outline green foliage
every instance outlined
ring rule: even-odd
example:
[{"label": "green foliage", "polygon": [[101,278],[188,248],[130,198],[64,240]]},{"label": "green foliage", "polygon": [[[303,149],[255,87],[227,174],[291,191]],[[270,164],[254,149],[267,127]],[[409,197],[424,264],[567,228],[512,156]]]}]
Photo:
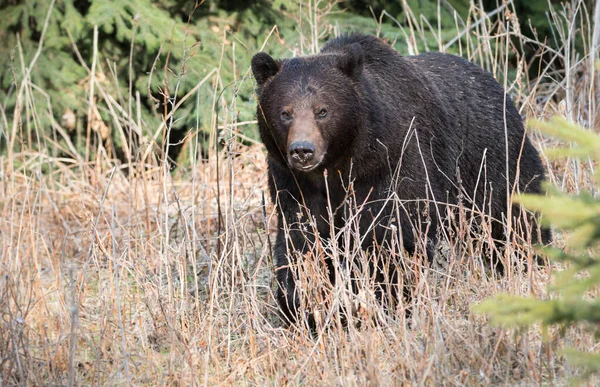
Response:
[{"label": "green foliage", "polygon": [[150,52],[156,52],[167,37],[181,43],[184,39],[184,31],[180,28],[172,28],[177,25],[170,17],[169,13],[158,7],[154,7],[152,2],[148,0],[130,0],[120,1],[117,7],[113,1],[107,0],[93,0],[86,16],[87,23],[99,25],[107,35],[112,35],[120,42],[128,42],[134,35],[136,45],[140,45]]},{"label": "green foliage", "polygon": [[[85,77],[85,71],[67,49],[71,45],[68,36],[62,32],[62,23],[72,25],[74,33],[81,34],[81,26],[72,15],[76,12],[71,1],[64,1],[55,7],[53,17],[49,18],[43,50],[45,54],[40,56],[30,75],[31,81],[49,93],[52,104],[58,118],[67,107],[80,108],[84,90],[76,83]],[[0,99],[5,110],[10,112],[14,107],[16,95],[26,73],[26,69],[38,48],[40,36],[48,13],[50,2],[44,1],[23,1],[13,5],[0,6],[3,16],[0,20],[0,38],[3,44],[0,50]],[[46,106],[44,96],[38,93],[31,95],[35,106]],[[47,124],[47,119],[41,121]]]},{"label": "green foliage", "polygon": [[[553,272],[553,280],[550,289],[551,299],[544,300],[506,295],[499,295],[478,305],[475,309],[489,315],[492,323],[510,326],[528,326],[540,322],[545,329],[550,326],[559,326],[564,327],[577,324],[589,327],[595,335],[600,336],[600,301],[595,294],[600,289],[600,261],[597,255],[600,244],[600,200],[589,192],[569,196],[549,188],[547,197],[531,195],[521,195],[517,201],[531,210],[541,213],[545,223],[569,233],[565,241],[565,251],[549,247],[544,250],[551,260],[563,263],[565,270]],[[600,136],[558,117],[549,122],[530,121],[528,126],[538,128],[545,133],[571,143],[573,146],[553,150],[550,154],[554,157],[588,157],[597,162],[600,161]],[[580,352],[570,349],[565,352],[572,364],[581,365],[589,372],[600,371],[600,355]],[[594,176],[596,184],[600,185],[600,175],[597,171]]]},{"label": "green foliage", "polygon": [[[105,94],[113,96],[122,107],[134,105],[133,109],[140,109],[143,130],[149,133],[157,129],[165,114],[205,76],[213,69],[219,68],[217,86],[215,77],[198,91],[199,98],[190,98],[177,109],[172,130],[184,133],[197,126],[201,134],[210,130],[214,89],[224,89],[223,97],[229,104],[236,98],[236,111],[229,114],[250,120],[254,118],[253,85],[250,80],[241,81],[247,74],[251,55],[258,51],[275,22],[277,13],[267,2],[207,2],[195,9],[194,2],[131,0],[116,2],[105,0],[76,1],[72,0],[57,0],[50,11],[50,2],[42,0],[18,0],[0,5],[0,37],[5,42],[0,49],[0,97],[2,107],[9,117],[14,113],[20,87],[26,79],[27,69],[38,48],[47,16],[48,21],[43,42],[44,47],[27,80],[35,88],[30,98],[32,107],[48,106],[47,95],[52,111],[36,116],[37,127],[41,130],[39,141],[52,137],[52,122],[60,122],[60,118],[70,111],[74,112],[78,127],[68,128],[74,144],[85,145],[76,137],[85,135],[86,122],[95,117],[88,117],[90,74],[93,52],[93,30],[96,25],[99,31],[95,97],[101,118],[111,131],[112,142],[121,148],[127,146],[116,132]],[[5,150],[9,135],[2,130],[0,134],[0,151]],[[293,21],[280,24],[281,29],[293,30]],[[135,104],[136,92],[141,95],[141,107]],[[32,127],[25,127],[24,131],[33,131]]]},{"label": "green foliage", "polygon": [[[142,123],[140,135],[149,138],[178,101],[187,94],[212,70],[218,68],[217,74],[176,110],[172,130],[179,139],[187,133],[197,133],[203,144],[214,124],[214,92],[223,92],[220,106],[227,106],[228,111],[219,111],[220,118],[226,116],[229,120],[252,121],[255,114],[253,82],[247,77],[251,55],[261,49],[278,57],[311,53],[335,32],[356,31],[379,34],[390,41],[401,53],[409,53],[407,27],[411,23],[425,32],[414,43],[420,52],[439,49],[438,37],[445,43],[456,35],[454,9],[463,20],[469,13],[469,1],[460,0],[439,3],[431,0],[337,2],[333,1],[315,2],[280,0],[239,1],[227,0],[184,2],[173,0],[126,0],[118,2],[107,0],[55,0],[11,0],[0,4],[0,37],[4,43],[0,49],[0,102],[8,118],[14,112],[21,87],[25,82],[35,86],[27,98],[31,106],[51,106],[35,115],[35,125],[23,125],[24,137],[33,138],[33,147],[49,138],[64,142],[54,131],[63,116],[72,112],[74,124],[65,128],[80,155],[91,150],[84,150],[87,124],[98,117],[89,117],[90,69],[93,55],[93,33],[95,25],[99,30],[95,96],[99,117],[108,129],[113,143],[119,148],[134,147],[122,141],[137,132],[120,123],[125,133],[119,135],[108,102],[104,100],[108,93],[123,108],[132,107],[134,117],[139,109]],[[39,46],[45,26],[44,47],[27,79],[28,68]],[[0,127],[0,152],[6,151],[9,134]],[[255,126],[245,126],[242,133],[253,140],[258,138]],[[389,14],[380,26],[371,12],[370,5],[378,18],[385,9]],[[436,20],[439,14],[442,31],[438,34]],[[268,42],[264,41],[275,25],[276,29]],[[139,107],[135,101],[138,92],[142,101]],[[18,148],[21,142],[14,139],[13,147]],[[164,136],[157,136],[160,147]],[[39,136],[31,136],[34,130],[39,132]]]}]

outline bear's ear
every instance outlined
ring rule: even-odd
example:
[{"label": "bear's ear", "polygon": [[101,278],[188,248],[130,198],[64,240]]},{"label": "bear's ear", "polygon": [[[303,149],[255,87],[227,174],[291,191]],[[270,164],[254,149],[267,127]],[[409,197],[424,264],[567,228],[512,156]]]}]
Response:
[{"label": "bear's ear", "polygon": [[252,57],[251,63],[252,71],[256,80],[258,85],[261,86],[269,79],[277,74],[280,68],[280,63],[267,54],[263,52],[259,52]]},{"label": "bear's ear", "polygon": [[337,67],[345,74],[350,77],[354,79],[358,79],[362,73],[364,62],[364,52],[361,45],[358,43],[354,43],[349,45],[347,49],[338,59],[337,63]]}]

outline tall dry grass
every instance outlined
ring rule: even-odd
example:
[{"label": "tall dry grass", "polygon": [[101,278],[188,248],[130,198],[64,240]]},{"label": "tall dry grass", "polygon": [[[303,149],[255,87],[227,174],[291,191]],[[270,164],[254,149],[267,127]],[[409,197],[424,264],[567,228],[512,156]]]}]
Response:
[{"label": "tall dry grass", "polygon": [[[266,200],[266,157],[261,145],[244,146],[239,142],[241,128],[248,123],[232,121],[237,101],[223,99],[219,68],[209,70],[196,89],[209,88],[219,109],[213,113],[210,144],[222,143],[222,148],[211,147],[200,161],[197,136],[189,135],[183,150],[189,154],[189,165],[172,173],[153,143],[173,127],[172,115],[158,128],[147,128],[151,134],[123,165],[110,158],[110,150],[99,148],[79,155],[60,123],[53,121],[53,138],[39,130],[40,116],[52,116],[41,85],[32,84],[27,74],[36,61],[25,63],[21,57],[17,110],[2,112],[2,135],[10,145],[21,144],[0,157],[0,385],[174,385],[395,385],[566,384],[579,373],[565,362],[560,349],[569,346],[598,351],[598,342],[581,330],[550,331],[544,341],[540,330],[518,331],[488,326],[486,319],[472,313],[469,306],[499,292],[545,296],[551,266],[525,269],[522,265],[500,278],[485,268],[481,241],[468,235],[452,239],[442,248],[440,266],[413,270],[410,322],[403,313],[386,313],[373,299],[368,282],[358,295],[344,288],[345,280],[333,287],[320,280],[322,270],[309,264],[304,267],[306,290],[317,298],[328,293],[328,302],[320,303],[322,327],[314,336],[301,324],[288,328],[277,318],[270,246],[276,227],[273,205]],[[562,46],[553,52],[542,43],[524,38],[510,4],[496,12],[501,20],[494,22],[476,5],[465,20],[456,19],[457,35],[465,39],[439,43],[435,49],[457,49],[462,55],[492,71],[518,103],[524,116],[538,118],[558,114],[595,128],[598,78],[593,66],[600,23],[582,1],[572,1],[552,14]],[[123,133],[123,126],[140,129],[143,124],[135,110],[140,98],[123,107],[103,89],[104,74],[95,53],[93,63],[81,63],[90,72],[86,85],[90,96],[87,135],[99,137],[102,129]],[[569,193],[592,187],[590,177],[596,166],[574,160],[554,164],[544,158],[544,149],[555,141],[530,133],[546,164],[550,181]],[[302,34],[302,46],[284,49],[311,52],[325,31],[335,30],[311,0],[298,17],[311,32]],[[531,59],[520,55],[526,42],[566,64],[561,72],[543,64],[536,79],[530,79],[526,69]],[[399,27],[398,39],[405,39],[414,53],[435,27],[414,17],[408,27]],[[352,307],[361,326],[351,323],[344,329],[339,322],[338,305]],[[507,258],[533,254],[527,243],[515,241]],[[575,34],[583,34],[586,56],[581,57],[573,48]],[[517,55],[518,65],[515,77],[508,78],[508,55]],[[336,251],[334,246],[324,246],[327,253],[351,257],[361,251]],[[99,122],[98,105],[110,112],[113,122]],[[27,142],[24,133],[37,133],[38,143]],[[241,74],[248,75],[248,63],[237,63]],[[413,257],[405,257],[407,268],[416,263]],[[236,49],[224,40],[223,51]],[[183,97],[193,102],[195,93]],[[253,82],[243,77],[236,82]],[[561,234],[554,243],[561,245]]]}]

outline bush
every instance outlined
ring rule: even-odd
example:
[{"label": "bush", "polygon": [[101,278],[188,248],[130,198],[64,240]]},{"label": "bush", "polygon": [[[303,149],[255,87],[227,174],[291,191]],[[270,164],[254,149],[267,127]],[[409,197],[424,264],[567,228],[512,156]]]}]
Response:
[{"label": "bush", "polygon": [[[221,85],[210,84],[198,90],[198,98],[191,98],[177,109],[170,132],[174,143],[183,138],[191,128],[198,127],[202,143],[210,126],[213,107],[212,88],[226,89],[222,97],[230,101],[237,97],[238,114],[250,119],[254,116],[253,88],[250,82],[240,83],[252,55],[262,44],[279,13],[266,1],[235,3],[224,1],[208,4],[173,1],[126,0],[117,3],[107,0],[73,1],[15,0],[0,4],[0,37],[4,43],[0,49],[0,97],[5,112],[10,116],[16,111],[19,93],[29,92],[30,106],[51,106],[50,111],[42,111],[35,115],[35,123],[21,128],[25,143],[4,132],[0,137],[0,152],[10,147],[17,151],[26,143],[39,150],[47,148],[42,143],[56,136],[56,127],[63,127],[67,132],[58,135],[64,145],[66,137],[74,142],[77,154],[82,155],[90,151],[86,131],[91,126],[97,133],[97,141],[114,151],[110,156],[124,160],[124,154],[135,154],[135,146],[149,137],[177,102],[188,93],[212,70],[218,68]],[[110,110],[118,104],[128,116],[140,116],[141,124],[138,129],[119,121]],[[95,25],[98,29],[96,67],[94,73],[94,103],[96,110],[90,108],[90,97]],[[163,146],[169,136],[158,137],[159,146]],[[43,54],[33,63],[37,51],[43,48]],[[106,100],[109,95],[119,97],[114,101]]]},{"label": "bush", "polygon": [[[583,192],[575,196],[566,195],[549,187],[547,196],[523,195],[517,200],[529,209],[542,213],[544,222],[558,229],[568,232],[564,250],[549,246],[543,250],[551,260],[563,264],[565,270],[553,272],[553,281],[549,288],[550,298],[542,300],[531,297],[520,297],[508,295],[500,295],[486,301],[476,307],[479,312],[487,313],[495,324],[510,326],[528,327],[540,322],[545,333],[551,325],[563,328],[574,325],[588,326],[596,336],[600,335],[600,300],[596,297],[600,284],[600,261],[597,255],[600,242],[600,200],[591,192]],[[539,128],[545,133],[577,145],[577,147],[551,149],[545,152],[550,157],[567,157],[590,158],[596,163],[600,161],[600,135],[575,125],[562,118],[556,118],[550,122],[531,121],[528,126]],[[600,354],[567,349],[565,353],[568,359],[575,365],[582,366],[586,373],[600,372]],[[600,186],[600,171],[596,170],[594,177],[596,185]]]}]

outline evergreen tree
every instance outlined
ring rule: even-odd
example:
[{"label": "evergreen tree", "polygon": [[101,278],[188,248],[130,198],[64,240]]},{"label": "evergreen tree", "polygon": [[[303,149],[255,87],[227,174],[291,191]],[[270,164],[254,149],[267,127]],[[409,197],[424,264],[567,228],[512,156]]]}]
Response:
[{"label": "evergreen tree", "polygon": [[[0,38],[4,43],[0,49],[0,101],[8,117],[14,115],[19,89],[27,77],[33,87],[31,94],[31,107],[51,106],[52,111],[37,112],[38,129],[25,125],[19,139],[10,139],[11,133],[0,131],[0,152],[5,151],[8,143],[17,148],[22,145],[44,148],[43,142],[56,136],[53,129],[62,124],[77,147],[78,153],[84,154],[86,124],[91,121],[97,123],[99,141],[109,141],[113,144],[114,156],[122,158],[127,147],[133,155],[137,137],[151,134],[143,132],[155,130],[177,101],[195,87],[202,78],[213,69],[220,67],[218,89],[225,87],[223,97],[230,101],[236,96],[237,113],[247,120],[254,117],[253,89],[251,80],[241,83],[242,88],[231,84],[244,76],[252,54],[257,51],[278,17],[277,11],[267,1],[247,2],[181,2],[174,0],[126,0],[118,2],[107,0],[11,0],[0,5]],[[201,142],[211,123],[213,84],[199,91],[201,98],[191,98],[178,108],[171,133],[176,142],[199,124]],[[123,125],[124,136],[116,134],[114,118],[105,99],[108,94],[122,107],[132,106],[141,110],[142,132]],[[89,117],[89,70],[93,55],[93,32],[96,25],[98,29],[98,57],[95,81],[107,93],[95,90],[95,99],[98,109]],[[42,41],[43,49],[34,66],[28,68]],[[136,106],[136,92],[140,94],[141,106]],[[133,144],[122,142],[133,137]],[[287,25],[290,31],[293,25],[291,21]]]},{"label": "evergreen tree", "polygon": [[[549,289],[550,298],[544,300],[506,295],[500,295],[484,302],[475,308],[480,312],[488,313],[493,323],[510,326],[528,327],[535,323],[541,323],[544,330],[551,326],[567,327],[573,325],[588,327],[596,337],[600,336],[600,301],[595,295],[600,287],[600,260],[597,255],[600,243],[600,200],[592,192],[583,192],[578,195],[566,195],[550,188],[547,196],[523,195],[517,200],[529,209],[542,213],[544,222],[560,230],[568,232],[564,250],[551,247],[543,249],[551,260],[563,263],[565,270],[553,272],[553,281]],[[529,126],[537,127],[547,134],[577,145],[573,147],[547,150],[546,154],[550,157],[569,157],[590,158],[595,162],[600,162],[600,135],[575,125],[562,118],[556,118],[551,122],[532,121]],[[568,348],[565,352],[569,361],[584,368],[588,373],[600,371],[600,354],[581,352]],[[596,185],[600,185],[600,170],[596,170],[594,177]]]},{"label": "evergreen tree", "polygon": [[[390,22],[378,27],[368,8],[370,4],[378,14],[384,9],[406,26],[409,18],[399,2],[320,2],[314,15],[308,15],[306,1],[276,0],[241,1],[225,0],[206,1],[148,0],[125,0],[117,2],[109,0],[8,0],[0,3],[0,38],[4,43],[0,48],[0,104],[7,117],[12,117],[23,84],[33,85],[28,92],[28,114],[35,116],[36,125],[26,118],[18,136],[0,127],[0,153],[10,146],[16,150],[22,146],[47,149],[44,143],[50,139],[62,144],[61,156],[76,157],[74,153],[89,154],[99,142],[110,142],[113,156],[123,160],[125,153],[136,154],[136,144],[149,139],[173,106],[213,69],[219,68],[218,85],[210,84],[198,91],[200,98],[190,98],[178,108],[168,138],[165,133],[157,139],[158,147],[164,147],[166,142],[180,143],[193,127],[201,143],[207,141],[214,109],[212,93],[223,91],[222,98],[236,108],[219,115],[227,114],[228,122],[254,120],[255,105],[252,79],[244,80],[252,54],[262,49],[278,57],[311,53],[305,49],[311,40],[323,41],[336,32],[356,31],[377,33],[395,43],[400,52],[407,52],[406,43],[397,25]],[[468,1],[457,0],[441,6],[442,41],[456,34],[453,7],[465,18],[468,13]],[[111,113],[107,96],[115,97],[118,105],[141,115],[141,128],[130,128],[127,123],[120,123]],[[433,22],[438,16],[438,4],[430,0],[407,0],[416,20],[424,17]],[[90,68],[93,55],[94,26],[98,28],[98,54],[94,98],[97,108],[89,112]],[[245,126],[243,135],[256,140],[258,136],[254,126]],[[429,31],[427,45],[434,50],[437,46],[437,38]],[[275,24],[277,28],[268,45],[263,47],[264,40]],[[42,41],[44,47],[34,66],[29,67]],[[64,144],[66,136],[75,144],[76,152]],[[91,121],[93,140],[90,145],[87,131]],[[309,31],[315,19],[318,32]],[[32,107],[44,107],[43,111],[32,112]],[[360,11],[364,16],[357,16],[349,11]],[[141,104],[137,107],[138,92]]]}]

